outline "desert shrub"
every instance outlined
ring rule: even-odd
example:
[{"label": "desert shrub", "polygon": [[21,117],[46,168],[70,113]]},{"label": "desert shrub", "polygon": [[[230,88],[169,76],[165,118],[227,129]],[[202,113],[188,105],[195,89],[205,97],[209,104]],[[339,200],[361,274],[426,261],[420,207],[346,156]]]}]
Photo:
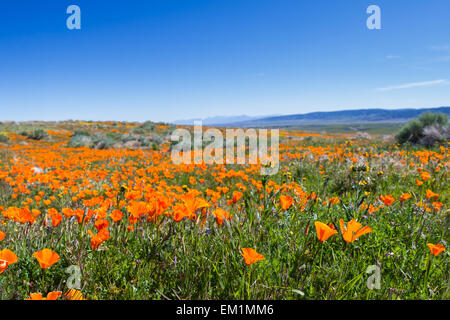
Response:
[{"label": "desert shrub", "polygon": [[411,120],[406,126],[402,127],[396,138],[397,138],[397,141],[401,144],[408,142],[409,142],[413,144],[419,143],[418,142],[422,136],[423,128],[422,124],[417,120]]},{"label": "desert shrub", "polygon": [[136,127],[132,130],[132,133],[139,134],[143,135],[144,134],[155,131],[156,129],[156,124],[150,121],[147,121]]},{"label": "desert shrub", "polygon": [[155,123],[154,123],[150,121],[148,121],[144,122],[141,126],[142,128],[151,129],[149,130],[154,130],[156,128]]},{"label": "desert shrub", "polygon": [[448,116],[442,113],[437,113],[425,112],[417,119],[411,120],[409,123],[402,127],[396,138],[400,144],[408,143],[413,144],[420,144],[426,146],[432,146],[437,142],[441,142],[449,139]]},{"label": "desert shrub", "polygon": [[146,130],[142,128],[138,127],[134,128],[133,128],[131,132],[135,134],[145,134]]},{"label": "desert shrub", "polygon": [[8,141],[9,140],[8,136],[4,135],[5,134],[0,134],[0,143],[4,143]]},{"label": "desert shrub", "polygon": [[89,136],[81,135],[76,135],[72,136],[67,145],[69,147],[77,148],[81,147],[85,147],[89,146],[92,142],[92,140]]},{"label": "desert shrub", "polygon": [[164,139],[163,137],[155,133],[153,134],[152,135],[152,140],[151,138],[152,142],[153,142],[159,145],[163,143]]},{"label": "desert shrub", "polygon": [[20,134],[27,137],[28,138],[34,140],[40,140],[44,139],[48,137],[48,133],[44,130],[42,129],[36,129],[30,132],[24,131],[23,130]]},{"label": "desert shrub", "polygon": [[106,137],[111,138],[113,140],[118,141],[122,139],[122,134],[115,132],[107,132],[106,135]]},{"label": "desert shrub", "polygon": [[126,134],[122,136],[121,139],[122,142],[125,143],[129,141],[134,141],[138,139],[138,136],[129,134]]},{"label": "desert shrub", "polygon": [[165,135],[170,135],[173,131],[177,129],[176,125],[172,124],[165,124],[169,126],[168,127],[166,130],[164,130],[162,134]]},{"label": "desert shrub", "polygon": [[422,114],[421,114],[419,118],[419,120],[423,125],[425,127],[437,124],[437,125],[444,126],[447,124],[448,120],[448,116],[446,114],[440,113],[436,113],[426,112]]},{"label": "desert shrub", "polygon": [[112,138],[106,135],[100,134],[95,134],[91,136],[78,135],[72,136],[67,145],[67,147],[79,148],[80,147],[86,147],[98,149],[107,149],[111,147],[116,141]]},{"label": "desert shrub", "polygon": [[89,146],[90,148],[101,149],[107,149],[111,147],[117,142],[111,137],[106,135],[100,134],[94,134],[92,137],[92,141],[90,145]]},{"label": "desert shrub", "polygon": [[154,133],[150,135],[126,134],[122,134],[114,132],[108,132],[105,134],[98,133],[90,134],[86,131],[76,130],[72,135],[67,146],[70,147],[88,147],[98,149],[107,149],[112,147],[116,144],[124,144],[128,142],[135,141],[139,142],[139,146],[146,147],[151,147],[156,150],[159,148],[158,146],[163,143],[164,139],[160,136]]},{"label": "desert shrub", "polygon": [[145,147],[150,146],[151,141],[150,140],[150,139],[146,137],[140,136],[137,141],[139,141],[143,147],[144,145]]},{"label": "desert shrub", "polygon": [[82,130],[76,130],[72,133],[72,137],[77,136],[90,136],[90,133],[86,131]]},{"label": "desert shrub", "polygon": [[72,135],[67,145],[67,147],[79,148],[80,147],[85,147],[89,146],[92,142],[91,134],[89,132],[81,130],[75,130],[72,134]]}]

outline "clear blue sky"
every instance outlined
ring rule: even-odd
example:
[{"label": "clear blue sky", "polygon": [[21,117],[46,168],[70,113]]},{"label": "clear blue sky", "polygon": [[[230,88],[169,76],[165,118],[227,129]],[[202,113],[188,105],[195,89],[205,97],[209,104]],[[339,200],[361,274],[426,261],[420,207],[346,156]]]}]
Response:
[{"label": "clear blue sky", "polygon": [[[371,1],[355,0],[189,0],[105,1],[101,0],[45,1],[14,1],[0,1],[0,120],[64,120],[68,119],[141,121],[145,120],[164,121],[221,115],[258,115],[304,113],[313,111],[364,108],[432,107],[450,104],[450,1],[446,0],[375,0]],[[81,9],[81,30],[68,30],[66,26],[66,7],[76,3]],[[381,7],[381,30],[369,30],[366,26],[366,9],[371,3]]]}]

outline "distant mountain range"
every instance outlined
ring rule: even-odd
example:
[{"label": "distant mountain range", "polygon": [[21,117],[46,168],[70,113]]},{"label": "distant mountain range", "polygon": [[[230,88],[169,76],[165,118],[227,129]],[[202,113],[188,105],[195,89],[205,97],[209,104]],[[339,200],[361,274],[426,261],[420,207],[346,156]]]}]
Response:
[{"label": "distant mountain range", "polygon": [[[203,125],[217,125],[229,127],[263,127],[267,126],[276,127],[301,125],[310,124],[317,124],[324,125],[331,124],[374,123],[403,123],[419,116],[423,113],[428,111],[433,112],[439,112],[444,113],[450,116],[450,107],[436,107],[438,108],[402,109],[397,109],[393,110],[385,109],[370,109],[348,110],[324,112],[315,112],[303,114],[282,115],[254,117],[246,116],[245,115],[232,117],[215,117],[203,119]],[[194,119],[183,121],[178,121],[174,124],[193,125]]]},{"label": "distant mountain range", "polygon": [[173,122],[174,124],[181,125],[193,125],[195,121],[202,121],[202,125],[210,126],[215,125],[219,125],[230,124],[240,122],[251,121],[269,117],[279,116],[279,114],[275,115],[265,116],[256,116],[254,117],[245,115],[231,116],[220,116],[204,118],[203,119],[199,118],[183,120],[178,120]]}]

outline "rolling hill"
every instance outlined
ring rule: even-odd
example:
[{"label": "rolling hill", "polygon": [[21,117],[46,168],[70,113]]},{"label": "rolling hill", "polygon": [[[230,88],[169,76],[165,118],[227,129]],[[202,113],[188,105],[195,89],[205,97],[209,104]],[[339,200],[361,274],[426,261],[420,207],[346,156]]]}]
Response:
[{"label": "rolling hill", "polygon": [[385,109],[370,109],[348,110],[324,112],[315,112],[303,114],[298,114],[279,116],[274,116],[251,120],[226,123],[221,124],[224,126],[237,127],[281,127],[303,125],[323,125],[344,124],[396,123],[403,123],[419,116],[425,112],[441,112],[450,115],[450,107],[438,107],[436,108],[406,109],[397,109],[393,110]]}]

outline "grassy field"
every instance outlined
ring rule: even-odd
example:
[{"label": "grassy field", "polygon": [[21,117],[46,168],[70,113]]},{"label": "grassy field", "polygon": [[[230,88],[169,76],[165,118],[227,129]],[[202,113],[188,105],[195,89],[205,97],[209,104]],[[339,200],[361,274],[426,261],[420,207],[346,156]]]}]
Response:
[{"label": "grassy field", "polygon": [[[276,175],[262,176],[257,165],[174,165],[170,159],[170,146],[165,138],[170,128],[164,124],[74,122],[21,124],[0,124],[0,184],[0,299],[9,299],[47,298],[64,298],[69,289],[87,299],[448,299],[450,294],[448,183],[449,152],[448,145],[427,149],[399,146],[374,137],[370,140],[359,140],[346,130],[329,130],[326,134],[285,130],[281,131],[280,170]],[[140,147],[132,149],[109,147],[114,143],[127,143],[132,135],[139,139]],[[91,145],[74,147],[70,141],[76,130],[78,136],[89,137]],[[371,133],[392,133],[394,128],[380,129],[373,127]],[[37,128],[46,132],[42,135],[33,134]],[[101,145],[98,139],[110,139]],[[136,136],[152,137],[149,141]]]}]

